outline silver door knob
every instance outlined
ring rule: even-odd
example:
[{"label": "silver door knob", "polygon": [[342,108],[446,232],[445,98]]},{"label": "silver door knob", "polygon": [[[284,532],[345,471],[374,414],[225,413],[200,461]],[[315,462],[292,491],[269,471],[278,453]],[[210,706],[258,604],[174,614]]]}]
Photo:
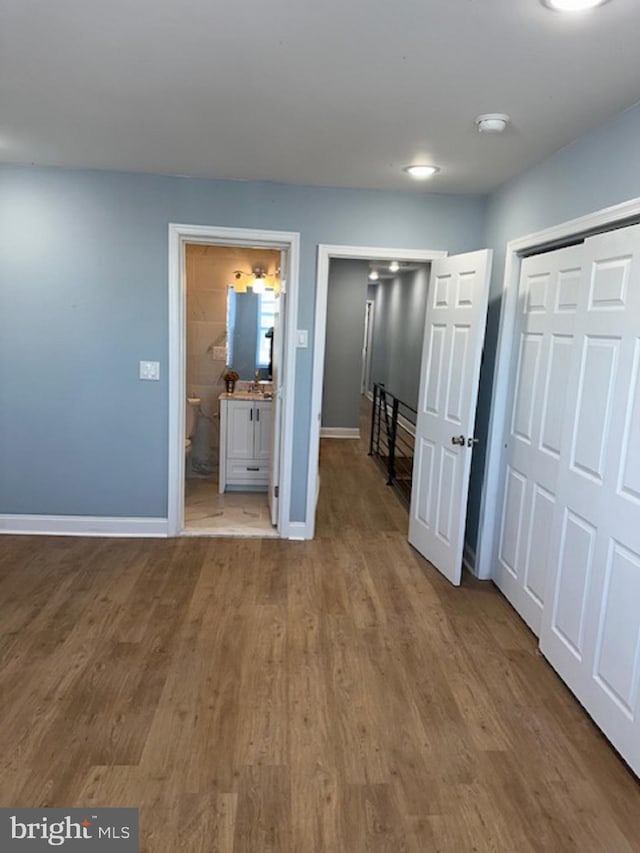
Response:
[{"label": "silver door knob", "polygon": [[465,438],[462,434],[458,436],[452,436],[451,438],[451,442],[453,445],[457,445],[464,446],[466,442],[465,443]]},{"label": "silver door knob", "polygon": [[478,444],[479,443],[479,439],[472,437],[468,437],[467,440],[467,447],[471,447]]}]

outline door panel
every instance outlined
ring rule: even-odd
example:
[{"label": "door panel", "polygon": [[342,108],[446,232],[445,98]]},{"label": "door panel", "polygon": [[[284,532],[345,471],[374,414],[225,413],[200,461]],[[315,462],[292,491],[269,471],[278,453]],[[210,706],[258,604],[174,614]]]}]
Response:
[{"label": "door panel", "polygon": [[565,411],[569,370],[581,269],[581,245],[523,259],[519,287],[520,318],[517,333],[519,339],[518,354],[513,373],[509,425],[505,437],[507,450],[499,536],[494,561],[496,583],[536,634],[539,632],[546,585],[550,523],[553,511]]},{"label": "door panel", "polygon": [[[491,252],[483,251],[435,261],[432,267],[426,319],[421,371],[409,530],[409,541],[454,584],[460,584],[468,486],[472,448],[466,442],[473,436],[480,362],[484,337],[491,258]],[[463,445],[453,444],[451,439],[463,436]]]},{"label": "door panel", "polygon": [[549,570],[541,632],[541,650],[636,772],[640,774],[640,501],[638,495],[640,432],[638,425],[638,384],[640,296],[640,226],[634,226],[587,239],[583,248],[583,275],[577,295],[575,342],[571,351],[553,520],[551,525]]}]

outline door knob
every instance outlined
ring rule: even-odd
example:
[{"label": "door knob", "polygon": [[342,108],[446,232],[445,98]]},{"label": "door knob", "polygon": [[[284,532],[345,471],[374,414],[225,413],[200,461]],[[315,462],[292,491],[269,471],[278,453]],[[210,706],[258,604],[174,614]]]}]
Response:
[{"label": "door knob", "polygon": [[452,436],[451,438],[451,442],[453,445],[457,445],[464,446],[465,444],[465,438],[462,434],[458,436]]}]

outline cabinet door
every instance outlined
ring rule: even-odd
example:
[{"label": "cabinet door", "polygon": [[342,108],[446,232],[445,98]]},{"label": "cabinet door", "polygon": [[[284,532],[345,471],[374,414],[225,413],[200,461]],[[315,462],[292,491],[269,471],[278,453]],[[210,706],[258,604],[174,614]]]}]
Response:
[{"label": "cabinet door", "polygon": [[250,401],[229,401],[227,411],[227,459],[251,459],[254,455],[254,403]]},{"label": "cabinet door", "polygon": [[271,453],[272,413],[272,404],[270,400],[263,402],[257,402],[255,406],[254,421],[255,433],[253,458],[260,460],[266,460],[270,459]]}]

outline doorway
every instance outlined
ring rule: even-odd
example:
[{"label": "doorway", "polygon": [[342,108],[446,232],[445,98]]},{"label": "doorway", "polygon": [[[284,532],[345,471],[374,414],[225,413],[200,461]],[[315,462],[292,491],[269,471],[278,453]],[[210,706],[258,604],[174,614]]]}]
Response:
[{"label": "doorway", "polygon": [[[283,331],[273,341],[273,348],[277,350],[277,371],[267,391],[260,376],[241,382],[231,397],[253,422],[253,409],[260,407],[264,428],[260,433],[260,456],[268,456],[267,469],[258,473],[264,498],[269,497],[269,507],[264,519],[270,516],[274,527],[265,524],[265,530],[284,538],[289,538],[293,417],[293,395],[295,363],[295,321],[297,306],[297,287],[299,256],[299,235],[294,232],[261,231],[171,224],[169,228],[169,340],[169,505],[168,509],[169,535],[248,535],[233,524],[219,530],[185,523],[185,476],[188,470],[186,422],[187,394],[193,393],[206,430],[206,424],[216,425],[220,434],[220,416],[224,373],[217,370],[222,361],[227,368],[228,352],[226,335],[213,335],[199,358],[211,365],[207,383],[199,388],[208,392],[207,406],[201,410],[202,398],[187,382],[187,263],[188,247],[227,247],[231,250],[277,253],[280,258],[280,293],[285,295],[280,325]],[[219,462],[211,454],[205,437],[203,459],[201,442],[198,448],[201,466],[200,474],[213,474],[219,487]],[[252,471],[241,478],[232,491],[256,491],[248,481],[257,475]],[[240,282],[258,280],[254,269],[246,270],[239,264],[234,269],[239,275]],[[248,406],[240,407],[239,392],[250,394]],[[266,429],[266,408],[269,412],[270,429]],[[269,440],[269,453],[265,454],[264,443]],[[194,453],[193,440],[202,441],[196,433],[191,440]],[[247,469],[252,459],[246,458]],[[266,275],[270,269],[261,268]]]},{"label": "doorway", "polygon": [[456,586],[461,582],[466,509],[471,456],[477,441],[473,435],[480,365],[484,336],[492,252],[484,250],[448,257],[446,252],[423,250],[399,250],[319,245],[315,340],[315,361],[312,432],[310,441],[309,500],[315,495],[318,479],[317,465],[319,445],[330,259],[336,258],[432,262],[422,352],[413,482],[410,507],[409,542]]}]

